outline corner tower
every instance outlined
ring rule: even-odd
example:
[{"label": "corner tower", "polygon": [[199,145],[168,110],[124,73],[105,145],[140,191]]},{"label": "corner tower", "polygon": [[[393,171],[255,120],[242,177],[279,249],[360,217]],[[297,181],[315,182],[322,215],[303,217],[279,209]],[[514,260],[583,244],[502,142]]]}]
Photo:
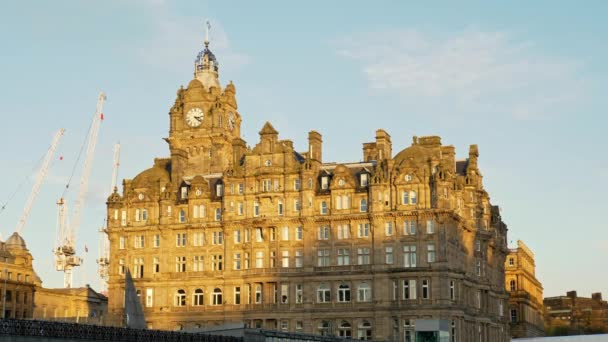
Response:
[{"label": "corner tower", "polygon": [[183,180],[188,180],[197,175],[202,175],[222,173],[233,166],[233,141],[240,140],[240,131],[241,117],[237,110],[236,93],[234,85],[230,82],[225,88],[221,87],[219,80],[219,64],[215,56],[209,48],[208,31],[203,45],[205,46],[197,55],[194,64],[194,79],[190,81],[187,88],[181,87],[177,92],[176,100],[169,113],[170,117],[170,123],[169,136],[166,140],[169,144],[171,155],[171,178],[174,186],[179,186]]}]

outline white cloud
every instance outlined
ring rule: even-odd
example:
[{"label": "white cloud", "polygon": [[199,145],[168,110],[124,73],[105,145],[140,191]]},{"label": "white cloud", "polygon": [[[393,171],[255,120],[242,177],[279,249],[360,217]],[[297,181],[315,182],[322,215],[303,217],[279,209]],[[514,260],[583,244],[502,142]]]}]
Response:
[{"label": "white cloud", "polygon": [[332,41],[338,54],[361,64],[363,73],[370,83],[370,88],[377,91],[395,91],[404,98],[437,100],[445,101],[444,105],[471,111],[508,113],[514,117],[521,119],[542,118],[580,99],[584,83],[576,76],[582,65],[570,60],[544,55],[530,42],[522,42],[503,32],[486,32],[471,29],[444,36],[435,35],[415,30],[397,30],[340,39]]}]

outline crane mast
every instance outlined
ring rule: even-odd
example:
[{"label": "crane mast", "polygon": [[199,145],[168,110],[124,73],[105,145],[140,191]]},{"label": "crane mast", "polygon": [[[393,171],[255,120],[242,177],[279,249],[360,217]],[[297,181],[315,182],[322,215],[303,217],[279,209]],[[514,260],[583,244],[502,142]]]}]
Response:
[{"label": "crane mast", "polygon": [[[107,290],[107,283],[109,279],[109,259],[110,255],[109,246],[109,242],[106,231],[107,225],[107,220],[105,220],[105,227],[100,229],[100,235],[99,258],[97,259],[98,267],[98,273],[103,282],[103,290]],[[117,178],[119,165],[120,147],[120,143],[116,143],[114,148],[113,171],[112,175],[111,188],[110,193],[117,191]]]},{"label": "crane mast", "polygon": [[37,176],[31,192],[23,210],[22,214],[18,223],[15,230],[18,233],[22,233],[21,232],[24,227],[35,200],[40,190],[41,185],[47,174],[49,169],[50,163],[62,137],[65,131],[63,128],[56,132],[53,138],[50,146],[44,158],[41,166],[37,174]]},{"label": "crane mast", "polygon": [[88,186],[97,139],[98,133],[103,117],[103,104],[106,98],[105,94],[101,92],[98,97],[97,106],[89,132],[87,140],[87,146],[82,175],[80,181],[79,193],[73,208],[71,223],[67,217],[67,205],[62,197],[58,202],[58,221],[56,245],[54,249],[56,269],[64,272],[64,287],[71,288],[73,283],[72,276],[73,268],[81,265],[82,259],[76,255],[76,235],[80,225],[82,208],[87,194]]}]

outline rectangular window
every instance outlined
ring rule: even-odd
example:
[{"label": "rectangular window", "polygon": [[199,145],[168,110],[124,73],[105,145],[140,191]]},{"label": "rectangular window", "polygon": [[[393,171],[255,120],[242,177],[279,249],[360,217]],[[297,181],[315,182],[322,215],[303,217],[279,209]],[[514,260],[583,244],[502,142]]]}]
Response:
[{"label": "rectangular window", "polygon": [[187,233],[180,233],[176,234],[176,246],[179,247],[184,247],[186,246],[187,238]]},{"label": "rectangular window", "polygon": [[262,180],[262,191],[264,192],[268,192],[272,190],[272,183],[270,179],[266,179]]},{"label": "rectangular window", "polygon": [[215,211],[215,221],[221,221],[222,216],[221,209],[222,208],[216,208]]},{"label": "rectangular window", "polygon": [[254,217],[258,217],[260,214],[260,206],[259,202],[254,202],[253,207],[254,205],[254,211],[253,213]]},{"label": "rectangular window", "polygon": [[149,288],[147,289],[146,290],[146,307],[153,307],[153,289]]},{"label": "rectangular window", "polygon": [[388,236],[392,236],[393,234],[393,222],[385,222],[385,235]]},{"label": "rectangular window", "polygon": [[302,226],[298,226],[297,228],[296,226],[296,240],[301,241],[303,238],[303,228]]},{"label": "rectangular window", "polygon": [[330,266],[330,250],[328,249],[319,249],[317,252],[318,259],[317,266],[322,267],[326,267]]},{"label": "rectangular window", "polygon": [[434,234],[435,232],[435,228],[434,221],[432,220],[427,220],[426,223],[427,234]]},{"label": "rectangular window", "polygon": [[370,249],[368,248],[359,248],[357,249],[358,255],[358,265],[366,265],[370,264]]},{"label": "rectangular window", "polygon": [[517,311],[516,309],[512,309],[510,310],[511,322],[516,323],[518,319],[517,318]]},{"label": "rectangular window", "polygon": [[124,236],[120,236],[119,239],[119,249],[125,249],[126,247],[126,238]]},{"label": "rectangular window", "polygon": [[126,226],[127,224],[127,212],[123,210],[121,213],[121,226]]},{"label": "rectangular window", "polygon": [[244,192],[244,185],[243,183],[239,183],[238,186],[238,192],[239,194],[243,194]]},{"label": "rectangular window", "polygon": [[392,246],[389,246],[385,247],[385,263],[388,264],[393,264],[394,262],[393,248]]},{"label": "rectangular window", "polygon": [[449,288],[450,294],[450,298],[451,300],[455,300],[455,281],[451,280],[453,281],[450,281],[450,290]]},{"label": "rectangular window", "polygon": [[433,243],[429,243],[427,246],[427,259],[428,263],[432,263],[436,261],[436,255],[435,246]]},{"label": "rectangular window", "polygon": [[349,239],[350,237],[350,225],[346,224],[342,224],[344,225],[338,225],[338,239]]},{"label": "rectangular window", "polygon": [[417,256],[416,253],[416,246],[414,245],[406,245],[404,246],[403,247],[403,266],[406,267],[416,267]]},{"label": "rectangular window", "polygon": [[297,178],[295,179],[294,180],[294,191],[299,191],[300,189],[300,180],[301,179]]},{"label": "rectangular window", "polygon": [[255,228],[256,238],[256,242],[262,242],[264,241],[262,232],[262,228],[258,227],[259,228]]},{"label": "rectangular window", "polygon": [[204,265],[203,256],[194,256],[193,259],[193,271],[196,272],[202,272],[204,269]]},{"label": "rectangular window", "polygon": [[256,251],[256,255],[255,266],[257,268],[263,268],[264,266],[264,252],[262,251]]},{"label": "rectangular window", "polygon": [[204,232],[197,232],[193,234],[193,241],[192,241],[194,246],[203,246],[204,244]]},{"label": "rectangular window", "polygon": [[280,201],[278,203],[278,215],[283,215],[284,211],[284,208],[283,203],[284,202]]},{"label": "rectangular window", "polygon": [[241,216],[244,214],[244,206],[242,202],[238,202],[237,205],[237,213],[240,217]]},{"label": "rectangular window", "polygon": [[281,266],[284,268],[288,268],[289,266],[289,251],[287,250],[285,250],[280,253],[282,253]]},{"label": "rectangular window", "polygon": [[240,286],[235,286],[234,289],[234,304],[236,305],[240,305],[241,303],[241,290]]},{"label": "rectangular window", "polygon": [[244,269],[249,269],[250,267],[250,256],[249,252],[245,252],[244,255]]},{"label": "rectangular window", "polygon": [[220,254],[215,254],[217,255],[212,255],[212,271],[222,271],[223,269],[223,256]]},{"label": "rectangular window", "polygon": [[295,302],[300,305],[303,301],[303,285],[301,284],[296,284],[295,298]]},{"label": "rectangular window", "polygon": [[255,303],[257,304],[261,304],[262,302],[262,285],[258,283],[259,284],[255,284]]},{"label": "rectangular window", "polygon": [[157,256],[153,257],[153,273],[159,273],[160,271],[160,261],[159,257],[155,257]]},{"label": "rectangular window", "polygon": [[144,259],[142,258],[134,258],[134,261],[133,278],[142,278],[144,275]]},{"label": "rectangular window", "polygon": [[321,177],[321,189],[323,190],[327,190],[329,187],[329,177],[325,176],[323,177]]},{"label": "rectangular window", "polygon": [[403,234],[406,235],[416,235],[417,228],[417,224],[416,221],[411,220],[408,220],[404,221],[404,227]]},{"label": "rectangular window", "polygon": [[244,242],[246,243],[250,242],[251,238],[251,229],[249,228],[245,228],[244,235],[245,235],[244,238]]},{"label": "rectangular window", "polygon": [[300,204],[300,200],[298,199],[294,199],[294,211],[300,211],[301,207]]},{"label": "rectangular window", "polygon": [[303,267],[303,251],[301,250],[296,250],[295,253],[295,267],[299,268]]},{"label": "rectangular window", "polygon": [[341,266],[350,265],[350,250],[345,248],[340,248],[342,249],[338,249],[338,265]]},{"label": "rectangular window", "polygon": [[320,214],[325,215],[328,213],[328,208],[327,203],[326,201],[322,201],[320,204]]},{"label": "rectangular window", "polygon": [[181,199],[187,199],[188,197],[188,188],[186,187],[181,187]]},{"label": "rectangular window", "polygon": [[407,280],[403,280],[403,288],[402,299],[406,300],[411,299],[416,299],[417,297],[416,284],[416,280],[414,279]]},{"label": "rectangular window", "polygon": [[160,234],[155,234],[154,237],[153,247],[155,248],[159,248],[160,246]]},{"label": "rectangular window", "polygon": [[274,179],[273,184],[274,182],[274,191],[279,191],[280,187],[279,181],[278,179]]},{"label": "rectangular window", "polygon": [[276,231],[275,227],[270,227],[269,230],[270,241],[275,241],[276,239]]},{"label": "rectangular window", "polygon": [[233,269],[236,270],[240,270],[241,268],[241,253],[236,253],[234,254],[233,263]]},{"label": "rectangular window", "polygon": [[285,304],[289,303],[288,302],[289,294],[289,285],[287,284],[281,284],[281,290],[280,303]]},{"label": "rectangular window", "polygon": [[275,268],[276,266],[276,251],[270,251],[270,266],[271,268]]},{"label": "rectangular window", "polygon": [[145,235],[136,235],[134,239],[134,248],[144,248]]},{"label": "rectangular window", "polygon": [[282,227],[281,235],[281,239],[284,241],[288,241],[289,239],[289,227],[287,226],[283,226],[285,227]]},{"label": "rectangular window", "polygon": [[223,232],[219,231],[214,231],[213,234],[213,242],[212,240],[213,245],[222,245],[223,243]]},{"label": "rectangular window", "polygon": [[360,212],[367,212],[368,210],[368,204],[367,199],[361,199],[360,202]]},{"label": "rectangular window", "polygon": [[370,231],[370,227],[369,223],[358,224],[358,237],[360,238],[364,238],[369,237]]},{"label": "rectangular window", "polygon": [[429,279],[423,279],[422,282],[422,299],[429,299],[430,297]]},{"label": "rectangular window", "polygon": [[481,260],[478,259],[476,262],[476,272],[477,276],[481,276],[482,272],[482,265]]},{"label": "rectangular window", "polygon": [[368,185],[368,174],[366,173],[362,173],[360,176],[360,186],[363,187],[369,186]]},{"label": "rectangular window", "polygon": [[328,240],[330,235],[330,227],[326,225],[324,226],[319,226],[318,231],[318,239],[321,240]]},{"label": "rectangular window", "polygon": [[177,256],[175,259],[176,263],[175,267],[176,265],[175,271],[178,272],[186,272],[186,257],[184,256]]}]

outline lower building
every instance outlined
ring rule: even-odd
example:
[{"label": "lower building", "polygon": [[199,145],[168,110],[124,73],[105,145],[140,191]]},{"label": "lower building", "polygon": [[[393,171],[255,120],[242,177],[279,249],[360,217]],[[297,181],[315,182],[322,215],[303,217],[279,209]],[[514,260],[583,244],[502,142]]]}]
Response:
[{"label": "lower building", "polygon": [[33,318],[43,320],[58,320],[70,322],[94,324],[106,324],[107,302],[107,297],[95,291],[88,286],[77,288],[63,288],[49,289],[40,287],[36,289],[35,300],[35,304]]},{"label": "lower building", "polygon": [[588,334],[608,333],[608,302],[602,299],[602,293],[593,293],[591,298],[578,297],[576,291],[568,291],[566,296],[548,297],[544,299],[545,311],[545,324],[548,335],[553,336]]},{"label": "lower building", "polygon": [[543,307],[543,289],[542,285],[535,275],[535,264],[534,255],[530,249],[519,239],[516,248],[509,249],[505,264],[505,285],[509,295],[509,315],[511,323],[511,336],[514,338],[533,337],[544,336]]}]

